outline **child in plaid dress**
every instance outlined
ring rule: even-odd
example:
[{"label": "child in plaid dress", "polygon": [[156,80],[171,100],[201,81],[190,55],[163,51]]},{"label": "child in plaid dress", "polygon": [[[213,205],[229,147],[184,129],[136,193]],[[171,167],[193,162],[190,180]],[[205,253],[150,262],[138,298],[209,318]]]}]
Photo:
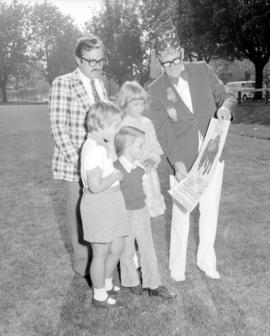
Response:
[{"label": "child in plaid dress", "polygon": [[91,106],[87,119],[88,137],[83,146],[81,154],[81,174],[84,190],[80,207],[83,226],[84,239],[90,243],[93,251],[93,257],[90,268],[90,272],[93,288],[93,294],[92,305],[103,308],[116,307],[120,305],[116,300],[109,296],[109,294],[115,294],[120,288],[113,285],[112,278],[124,246],[123,237],[129,235],[129,227],[127,215],[122,194],[120,190],[119,181],[123,178],[123,174],[118,170],[114,168],[112,160],[107,148],[107,143],[112,140],[121,121],[122,117],[122,112],[113,104],[109,102],[98,102]]}]

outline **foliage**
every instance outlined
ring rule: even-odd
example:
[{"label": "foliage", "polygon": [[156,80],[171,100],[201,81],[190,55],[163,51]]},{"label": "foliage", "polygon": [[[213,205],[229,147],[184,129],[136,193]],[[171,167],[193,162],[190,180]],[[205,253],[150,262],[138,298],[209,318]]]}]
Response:
[{"label": "foliage", "polygon": [[[159,0],[155,1],[147,0],[104,0],[104,10],[91,19],[86,25],[86,32],[92,32],[100,36],[106,46],[109,63],[105,70],[108,79],[114,79],[120,86],[125,80],[136,79],[143,85],[149,80],[150,55],[153,44],[153,33],[158,23],[161,14],[170,14],[178,29],[182,44],[189,60],[206,60],[208,63],[213,55],[228,58],[247,58],[254,63],[256,71],[256,87],[262,87],[263,70],[267,74],[265,65],[269,59],[270,51],[270,0]],[[0,0],[0,87],[2,91],[3,100],[7,101],[6,92],[6,84],[21,85],[23,77],[23,86],[30,85],[33,72],[37,74],[40,70],[49,83],[58,75],[72,71],[75,65],[74,48],[78,37],[81,33],[70,17],[62,14],[58,8],[46,0],[42,3],[24,5],[16,0],[8,3],[4,0]]]},{"label": "foliage", "polygon": [[223,47],[225,54],[232,56],[243,57],[247,58],[253,62],[255,66],[256,72],[255,84],[256,88],[262,88],[263,72],[264,67],[269,60],[270,54],[270,0],[228,0],[224,1],[218,0],[219,6],[216,11],[214,19],[215,20],[215,24],[220,34],[220,42]]},{"label": "foliage", "polygon": [[32,54],[36,60],[43,64],[43,68],[44,74],[50,84],[56,76],[68,72],[74,69],[74,63],[75,59],[74,54],[74,50],[79,33],[78,29],[74,24],[70,16],[66,16],[61,13],[57,7],[46,1],[43,3],[34,5],[32,9],[31,18],[31,29],[32,41],[31,48]]},{"label": "foliage", "polygon": [[143,51],[142,51],[140,38],[142,33],[139,20],[139,14],[137,10],[139,1],[135,0],[124,2],[117,0],[113,2],[108,0],[104,1],[104,11],[87,23],[87,30],[99,36],[106,47],[109,63],[105,70],[108,77],[114,79],[120,85],[129,78],[136,78],[140,81],[140,75],[142,71]]},{"label": "foliage", "polygon": [[189,60],[204,60],[209,62],[213,54],[217,53],[218,47],[218,39],[216,29],[213,20],[213,16],[215,12],[215,8],[213,0],[207,0],[203,1],[199,0],[178,0],[178,28],[181,41],[185,49],[185,53],[188,57]]},{"label": "foliage", "polygon": [[23,77],[27,76],[27,71],[29,56],[27,53],[27,37],[28,25],[27,16],[29,12],[29,7],[25,5],[21,4],[15,0],[9,4],[3,1],[0,1],[0,87],[2,91],[2,98],[3,102],[7,102],[6,86],[7,86],[9,80],[18,81]]},{"label": "foliage", "polygon": [[190,58],[204,59],[208,62],[213,54],[230,59],[237,58],[247,58],[254,63],[256,71],[256,88],[262,88],[263,70],[269,59],[270,53],[270,0],[178,0],[179,9],[178,26],[183,44]]},{"label": "foliage", "polygon": [[106,70],[108,77],[116,80],[120,86],[126,80],[136,79],[142,84],[148,81],[149,75],[151,41],[152,37],[153,28],[158,17],[163,10],[172,8],[175,3],[175,0],[166,1],[160,0],[155,2],[147,0],[115,1],[105,0],[104,5],[104,11],[87,23],[87,30],[97,34],[103,41],[107,49],[109,64]]}]

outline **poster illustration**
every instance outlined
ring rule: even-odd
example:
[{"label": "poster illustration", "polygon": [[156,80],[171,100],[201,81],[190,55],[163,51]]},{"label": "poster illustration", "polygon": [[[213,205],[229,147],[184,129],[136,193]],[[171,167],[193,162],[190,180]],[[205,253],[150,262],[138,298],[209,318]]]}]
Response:
[{"label": "poster illustration", "polygon": [[190,171],[187,177],[178,183],[177,183],[175,179],[175,183],[169,191],[170,194],[179,205],[184,212],[189,212],[193,210],[198,203],[201,196],[209,184],[212,178],[221,155],[226,139],[230,123],[230,121],[220,121],[212,117],[204,140],[197,158]]}]

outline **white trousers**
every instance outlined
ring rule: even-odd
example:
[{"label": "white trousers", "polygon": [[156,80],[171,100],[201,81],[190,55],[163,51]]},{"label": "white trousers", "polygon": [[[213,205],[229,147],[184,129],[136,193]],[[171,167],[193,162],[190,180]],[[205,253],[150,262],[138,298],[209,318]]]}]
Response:
[{"label": "white trousers", "polygon": [[[218,162],[214,176],[204,194],[202,195],[199,206],[200,213],[199,226],[199,244],[197,252],[197,263],[198,267],[205,271],[216,271],[216,257],[214,247],[219,209],[220,198],[222,185],[224,166],[224,161]],[[187,246],[190,220],[190,213],[183,213],[177,205],[173,204],[172,214],[171,231],[169,266],[170,271],[176,276],[181,276],[185,275],[186,263]]]}]

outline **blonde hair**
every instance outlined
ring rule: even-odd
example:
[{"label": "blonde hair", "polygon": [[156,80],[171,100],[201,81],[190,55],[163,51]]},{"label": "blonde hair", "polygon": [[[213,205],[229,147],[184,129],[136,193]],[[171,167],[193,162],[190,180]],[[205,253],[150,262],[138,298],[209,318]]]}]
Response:
[{"label": "blonde hair", "polygon": [[86,123],[87,129],[90,133],[91,132],[97,131],[105,128],[105,123],[109,122],[111,117],[117,115],[118,115],[123,119],[124,114],[116,105],[109,101],[101,101],[93,104],[90,108],[88,112]]},{"label": "blonde hair", "polygon": [[125,109],[130,102],[134,100],[142,99],[145,103],[147,108],[148,102],[148,97],[147,93],[141,85],[136,81],[126,81],[122,86],[119,92],[117,102],[118,105],[121,109]]},{"label": "blonde hair", "polygon": [[115,136],[114,141],[114,142],[116,153],[119,157],[123,154],[125,149],[132,145],[137,138],[142,137],[142,139],[145,135],[145,132],[135,127],[130,126],[126,126],[121,128]]}]

